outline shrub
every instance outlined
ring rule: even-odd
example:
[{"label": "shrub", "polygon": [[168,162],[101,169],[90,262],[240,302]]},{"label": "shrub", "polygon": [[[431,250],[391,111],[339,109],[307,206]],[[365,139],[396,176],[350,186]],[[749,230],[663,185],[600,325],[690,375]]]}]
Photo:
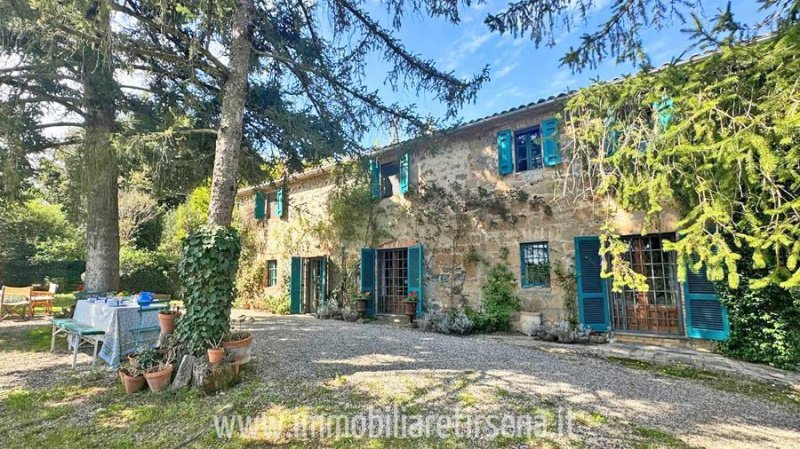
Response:
[{"label": "shrub", "polygon": [[161,252],[127,247],[123,247],[120,252],[120,290],[132,292],[148,291],[152,292],[174,294],[178,289],[177,260],[167,254]]},{"label": "shrub", "polygon": [[262,294],[257,296],[251,303],[253,308],[266,311],[275,314],[280,314],[282,315],[289,314],[290,310],[290,301],[289,294],[285,292],[283,292],[276,294]]},{"label": "shrub", "polygon": [[432,331],[445,334],[466,335],[472,333],[475,327],[472,321],[465,311],[465,309],[459,308],[453,309],[446,312],[429,311],[418,320],[418,325],[420,329],[427,331]]},{"label": "shrub", "polygon": [[487,281],[482,287],[483,297],[482,311],[478,313],[473,311],[467,311],[477,330],[482,332],[505,331],[511,329],[511,320],[512,314],[520,309],[520,299],[513,293],[516,286],[516,279],[508,267],[504,264],[496,264],[489,270]]},{"label": "shrub", "polygon": [[762,363],[785,369],[797,369],[800,364],[800,301],[800,289],[787,290],[772,284],[759,289],[752,289],[749,285],[750,279],[762,278],[768,274],[768,270],[756,270],[746,264],[740,264],[739,271],[742,278],[738,289],[732,290],[724,283],[717,283],[717,289],[723,303],[727,306],[731,328],[730,338],[719,345],[720,351],[729,356],[753,362]]},{"label": "shrub", "polygon": [[178,321],[176,332],[179,338],[187,343],[189,351],[196,353],[206,349],[206,341],[221,341],[230,328],[230,311],[234,294],[234,281],[238,266],[240,250],[240,242],[238,233],[235,229],[217,226],[205,225],[183,239],[183,257],[179,265],[179,273],[184,290],[185,315]]}]

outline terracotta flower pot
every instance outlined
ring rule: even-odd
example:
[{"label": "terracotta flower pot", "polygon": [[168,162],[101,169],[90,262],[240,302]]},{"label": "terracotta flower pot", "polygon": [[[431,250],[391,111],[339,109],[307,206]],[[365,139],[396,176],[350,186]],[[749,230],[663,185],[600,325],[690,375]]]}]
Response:
[{"label": "terracotta flower pot", "polygon": [[146,381],[145,377],[141,375],[137,376],[131,376],[126,373],[120,369],[118,372],[123,385],[126,392],[126,394],[132,394],[139,391],[143,389]]},{"label": "terracotta flower pot", "polygon": [[162,391],[169,387],[171,380],[171,375],[173,371],[173,366],[170,365],[162,371],[154,372],[145,372],[144,377],[151,391],[156,392]]},{"label": "terracotta flower pot", "polygon": [[175,320],[181,315],[177,312],[169,311],[162,311],[158,313],[159,324],[161,329],[161,335],[173,334],[175,326]]},{"label": "terracotta flower pot", "polygon": [[225,341],[221,344],[224,351],[230,354],[231,360],[243,364],[247,363],[250,359],[250,351],[253,340],[252,334],[246,338],[234,341]]},{"label": "terracotta flower pot", "polygon": [[404,314],[409,317],[409,318],[412,323],[417,314],[417,301],[409,301],[407,300],[403,302],[404,306]]},{"label": "terracotta flower pot", "polygon": [[210,364],[217,364],[221,362],[223,358],[225,350],[224,348],[208,348],[207,352]]},{"label": "terracotta flower pot", "polygon": [[367,308],[367,303],[369,299],[370,298],[364,297],[362,297],[357,299],[357,311],[360,317],[366,314]]}]

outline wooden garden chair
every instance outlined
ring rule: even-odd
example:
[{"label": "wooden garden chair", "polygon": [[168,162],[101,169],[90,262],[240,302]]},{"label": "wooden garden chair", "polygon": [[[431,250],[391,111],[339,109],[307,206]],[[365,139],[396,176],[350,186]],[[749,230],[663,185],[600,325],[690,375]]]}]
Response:
[{"label": "wooden garden chair", "polygon": [[0,320],[13,315],[16,311],[24,320],[28,311],[33,309],[31,307],[32,286],[26,287],[13,287],[3,286],[0,295]]},{"label": "wooden garden chair", "polygon": [[31,299],[31,316],[34,315],[35,308],[41,306],[45,307],[45,314],[52,314],[53,302],[58,288],[58,284],[50,283],[48,291],[33,291]]}]

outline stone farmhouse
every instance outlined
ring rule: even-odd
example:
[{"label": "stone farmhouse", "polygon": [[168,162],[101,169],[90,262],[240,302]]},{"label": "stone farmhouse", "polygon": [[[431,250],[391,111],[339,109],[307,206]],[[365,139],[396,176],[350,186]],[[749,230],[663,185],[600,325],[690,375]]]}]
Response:
[{"label": "stone farmhouse", "polygon": [[363,231],[364,238],[340,239],[325,232],[334,193],[340,188],[335,165],[308,170],[283,182],[239,190],[238,207],[244,226],[254,233],[265,270],[264,286],[270,293],[290,292],[292,313],[312,313],[341,294],[345,285],[370,293],[368,314],[390,317],[402,313],[402,302],[413,290],[419,299],[418,312],[468,305],[478,309],[489,264],[504,263],[515,273],[523,311],[541,313],[544,323],[559,323],[572,318],[596,331],[613,332],[616,337],[668,343],[708,344],[707,340],[725,339],[729,332],[728,316],[703,272],[689,275],[686,283],[678,282],[675,256],[662,250],[662,241],[675,238],[676,213],[664,213],[654,232],[642,236],[640,219],[623,213],[615,213],[618,229],[630,245],[629,260],[634,270],[648,277],[649,291],[612,292],[608,281],[602,278],[598,236],[602,207],[587,201],[564,201],[557,198],[562,171],[575,168],[562,158],[562,149],[569,145],[557,118],[567,97],[563,94],[470,122],[432,138],[392,145],[375,152],[365,169],[374,206],[369,213],[351,218]]}]

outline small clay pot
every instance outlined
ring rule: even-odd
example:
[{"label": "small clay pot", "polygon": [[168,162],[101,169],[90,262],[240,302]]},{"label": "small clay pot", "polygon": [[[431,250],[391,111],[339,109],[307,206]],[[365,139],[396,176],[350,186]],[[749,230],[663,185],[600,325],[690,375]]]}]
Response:
[{"label": "small clay pot", "polygon": [[156,392],[162,391],[168,388],[171,382],[171,375],[173,371],[173,366],[170,365],[162,371],[154,372],[145,372],[144,377],[151,391]]},{"label": "small clay pot", "polygon": [[407,300],[403,302],[404,306],[404,313],[409,319],[412,323],[417,314],[417,301],[411,301]]},{"label": "small clay pot", "polygon": [[367,303],[370,299],[366,297],[362,297],[357,299],[357,311],[359,316],[363,316],[366,314],[367,308]]},{"label": "small clay pot", "polygon": [[158,315],[159,324],[161,329],[161,335],[166,335],[174,333],[175,324],[175,320],[180,316],[180,313],[171,311],[160,311]]},{"label": "small clay pot", "polygon": [[132,394],[137,392],[143,389],[146,381],[145,377],[141,375],[137,376],[131,376],[124,372],[121,368],[118,372],[126,393],[127,394]]},{"label": "small clay pot", "polygon": [[209,348],[207,351],[209,362],[211,364],[217,364],[221,362],[223,358],[225,352],[224,348]]}]

